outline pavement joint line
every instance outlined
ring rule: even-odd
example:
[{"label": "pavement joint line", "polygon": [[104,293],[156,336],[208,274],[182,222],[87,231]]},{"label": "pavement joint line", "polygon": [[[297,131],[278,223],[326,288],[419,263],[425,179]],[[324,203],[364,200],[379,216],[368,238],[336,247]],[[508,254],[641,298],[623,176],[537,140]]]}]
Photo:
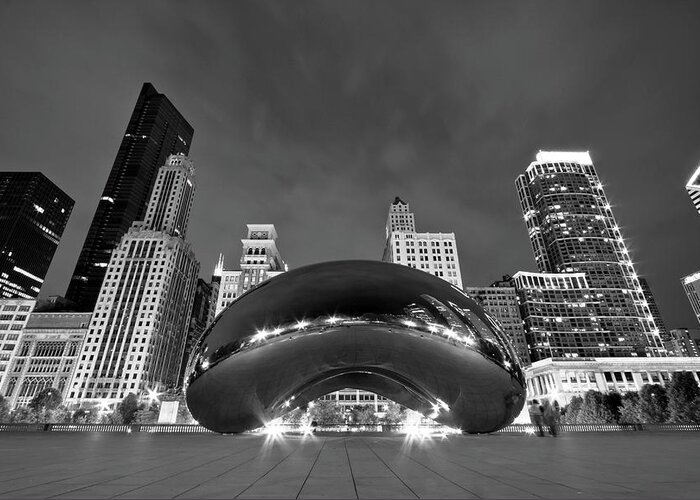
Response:
[{"label": "pavement joint line", "polygon": [[266,472],[261,476],[257,478],[254,482],[249,485],[243,490],[237,494],[234,498],[238,498],[248,490],[251,488],[278,466],[283,462],[290,456],[298,450],[294,449],[285,456],[278,462]]},{"label": "pavement joint line", "polygon": [[[210,478],[206,481],[199,483],[192,487],[184,491],[173,497],[173,498],[177,498],[203,485],[207,482],[214,480],[228,473],[229,473],[237,468],[247,464],[252,461],[256,459],[259,455],[255,454],[247,460],[246,460],[234,466],[229,468],[223,472],[217,475]],[[253,449],[252,448],[247,449]]]},{"label": "pavement joint line", "polygon": [[[524,493],[530,494],[536,497],[541,498],[540,496],[535,493],[528,492],[528,491],[507,482],[497,477],[495,477],[471,468],[453,460],[446,458],[441,458],[444,460],[476,474],[515,489]],[[427,454],[427,450],[421,450],[422,454]],[[411,458],[411,456],[407,454],[408,457]]]},{"label": "pavement joint line", "polygon": [[[131,492],[154,484],[171,478],[180,474],[180,472],[177,472],[170,475],[136,487],[129,490],[124,491],[118,494],[109,498],[114,498]],[[244,452],[252,449],[257,446],[251,446],[242,450],[224,455],[218,458],[211,460],[207,462],[200,463],[197,467],[192,467],[195,469],[219,460],[227,458]],[[252,460],[257,455],[255,455],[249,460]],[[128,476],[121,476],[123,477],[129,477]]]},{"label": "pavement joint line", "polygon": [[[419,461],[411,456],[404,453],[404,457],[405,456],[410,460],[430,471],[448,482],[469,493],[479,498],[483,498],[481,496],[465,487],[455,482],[428,466]],[[369,447],[369,444],[366,445]]]},{"label": "pavement joint line", "polygon": [[354,490],[355,494],[355,497],[359,499],[359,496],[357,490],[357,486],[355,480],[354,474],[352,468],[352,464],[351,464],[347,448],[347,439],[348,438],[344,437],[343,442],[350,472]]},{"label": "pavement joint line", "polygon": [[[123,475],[117,477],[109,480],[109,481],[113,481],[131,476],[137,473],[147,472],[165,465],[170,465],[186,461],[189,458],[186,456],[182,458],[177,458],[164,464],[162,463],[150,468],[140,470],[136,472]],[[73,492],[79,491],[102,484],[106,484],[105,480],[99,481],[82,486],[47,497],[48,498],[53,498]],[[140,488],[173,476],[179,474],[176,473],[151,482],[123,492],[118,494],[121,495]],[[93,474],[96,472],[100,472],[111,469],[106,468],[72,477],[65,479],[74,479],[72,478],[88,474]],[[16,491],[20,491],[24,489],[28,489],[35,486],[31,486],[26,488],[22,488],[18,490],[8,491],[3,493],[10,493]],[[199,466],[205,465],[219,459],[216,459],[209,462],[204,463]],[[42,483],[45,484],[51,484],[52,482]],[[62,480],[54,481],[53,482],[57,482]]]},{"label": "pavement joint line", "polygon": [[[577,491],[579,489],[552,480],[547,477],[541,477],[531,473],[521,470],[515,470],[520,474],[526,475],[543,481],[549,483],[560,485]],[[569,477],[575,476],[585,480],[591,481],[591,478],[576,473],[568,472],[567,473]],[[572,457],[565,457],[572,461],[576,465],[580,467],[581,462],[583,461],[578,458]],[[509,459],[520,462],[524,465],[532,465],[525,460],[522,460],[516,457],[509,457]],[[625,486],[620,486],[622,487],[636,493],[642,492],[639,490]],[[617,486],[613,483],[606,482],[602,482],[598,484]],[[468,456],[462,453],[458,453],[460,457],[468,458]],[[615,462],[605,465],[619,467]],[[629,469],[634,471],[638,470],[633,466],[629,466]],[[600,463],[598,462],[584,462],[586,463]],[[496,463],[492,463],[492,465],[499,465]],[[453,461],[453,463],[459,464]]]},{"label": "pavement joint line", "polygon": [[315,459],[305,478],[295,498],[298,499],[306,484],[323,450],[328,440],[324,438],[322,445],[319,450]]},{"label": "pavement joint line", "polygon": [[368,443],[364,443],[367,448],[376,456],[378,460],[384,464],[387,469],[391,471],[391,472],[416,498],[420,498],[420,496],[407,484],[402,479],[375,451],[370,447]]}]

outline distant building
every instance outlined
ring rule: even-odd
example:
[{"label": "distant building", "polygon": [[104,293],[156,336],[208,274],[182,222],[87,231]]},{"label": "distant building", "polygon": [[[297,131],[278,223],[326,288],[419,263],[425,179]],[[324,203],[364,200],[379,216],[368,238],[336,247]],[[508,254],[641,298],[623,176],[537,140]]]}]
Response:
[{"label": "distant building", "polygon": [[30,315],[21,335],[18,348],[9,367],[7,376],[0,385],[0,392],[8,398],[11,408],[26,406],[38,392],[48,388],[55,388],[61,392],[62,398],[66,398],[70,380],[76,367],[79,353],[90,322],[91,313],[59,312],[49,312],[39,313],[35,312]]},{"label": "distant building", "polygon": [[[556,296],[558,292],[552,286],[557,281],[556,274],[584,276],[590,291],[580,301],[593,307],[584,313],[591,318],[580,320],[585,336],[571,330],[565,343],[574,348],[580,336],[581,347],[598,344],[606,350],[609,356],[635,355],[640,356],[665,356],[666,352],[625,243],[589,154],[585,152],[566,152],[540,151],[524,173],[517,178],[516,184],[523,213],[538,268],[543,275],[541,281],[545,286],[534,286],[547,291],[542,294]],[[594,319],[597,326],[593,330],[588,323]],[[581,285],[580,278],[574,278],[577,287]],[[547,296],[540,299],[549,304]]]},{"label": "distant building", "polygon": [[486,312],[495,318],[502,327],[504,332],[515,349],[523,366],[530,364],[530,357],[520,310],[518,296],[514,286],[503,286],[503,282],[499,281],[488,287],[479,287],[467,286],[463,290],[478,302]]},{"label": "distant building", "polygon": [[573,396],[583,396],[589,389],[605,393],[612,392],[624,393],[631,391],[639,391],[645,384],[659,384],[665,387],[670,381],[673,373],[683,371],[692,372],[696,382],[700,384],[700,358],[653,357],[599,358],[549,358],[537,361],[525,369],[528,399],[536,398],[559,402],[562,406],[568,404]]},{"label": "distant building", "polygon": [[666,342],[666,347],[670,355],[681,357],[700,357],[700,329],[677,328],[669,331],[669,338]]},{"label": "distant building", "polygon": [[644,278],[639,278],[640,285],[642,289],[655,323],[659,331],[662,342],[664,342],[669,339],[669,334],[657,303],[648,281]]},{"label": "distant building", "polygon": [[229,270],[223,269],[223,259],[221,255],[214,275],[218,273],[220,278],[216,300],[215,316],[219,315],[228,305],[247,291],[261,283],[286,271],[287,266],[282,259],[277,246],[278,236],[274,224],[247,224],[247,238],[242,239],[242,253],[239,270]]},{"label": "distant building", "polygon": [[188,362],[191,351],[207,327],[212,321],[211,313],[212,309],[212,288],[211,284],[200,278],[197,282],[196,288],[194,294],[193,304],[185,348],[180,371],[181,376],[184,376],[186,366]]},{"label": "distant building", "polygon": [[699,323],[700,321],[700,271],[684,277],[681,280],[684,290],[691,305],[692,309]]},{"label": "distant building", "polygon": [[686,189],[697,211],[700,213],[700,165],[695,171],[689,180],[686,186]]},{"label": "distant building", "polygon": [[73,200],[40,172],[0,172],[0,298],[21,298],[32,299],[38,296],[48,270],[67,223],[74,204]]},{"label": "distant building", "polygon": [[164,94],[159,93],[151,83],[144,82],[89,229],[65,297],[76,303],[80,311],[92,311],[94,307],[103,282],[112,253],[134,222],[144,220],[150,195],[154,188],[159,169],[171,154],[188,154],[194,130]]},{"label": "distant building", "polygon": [[4,385],[11,362],[19,344],[19,339],[32,311],[35,307],[36,301],[32,299],[4,299],[0,298],[0,388]]},{"label": "distant building", "polygon": [[410,211],[409,204],[397,197],[390,206],[386,227],[386,242],[382,260],[418,269],[441,278],[461,289],[462,283],[456,240],[454,233],[416,233],[414,214]]},{"label": "distant building", "polygon": [[131,392],[144,397],[147,391],[159,391],[179,385],[179,377],[199,268],[190,244],[185,238],[194,195],[194,165],[185,155],[171,155],[158,173],[144,221],[135,223],[114,250],[110,259],[68,397],[71,403],[87,402],[114,405]]}]

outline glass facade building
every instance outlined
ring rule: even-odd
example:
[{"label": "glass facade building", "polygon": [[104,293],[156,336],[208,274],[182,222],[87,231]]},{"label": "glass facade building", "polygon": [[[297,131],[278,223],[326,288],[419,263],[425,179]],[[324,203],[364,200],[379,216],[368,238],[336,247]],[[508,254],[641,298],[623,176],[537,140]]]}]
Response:
[{"label": "glass facade building", "polygon": [[[541,273],[582,273],[585,277],[588,299],[579,301],[594,307],[597,329],[590,331],[593,336],[601,332],[597,344],[606,349],[597,356],[664,356],[666,352],[633,264],[599,177],[587,152],[541,152],[516,181],[520,202],[537,265]],[[544,276],[545,282],[555,278]],[[543,293],[550,287],[542,286]]]},{"label": "glass facade building", "polygon": [[121,238],[129,229],[133,222],[143,220],[146,208],[159,168],[171,154],[188,154],[193,136],[193,129],[164,94],[158,93],[151,83],[145,83],[142,88],[90,227],[65,297],[77,304],[79,311],[91,311],[95,304],[105,275],[112,251],[119,243]]},{"label": "glass facade building", "polygon": [[75,202],[40,172],[0,172],[0,297],[5,298],[13,297],[30,299],[37,298]]}]

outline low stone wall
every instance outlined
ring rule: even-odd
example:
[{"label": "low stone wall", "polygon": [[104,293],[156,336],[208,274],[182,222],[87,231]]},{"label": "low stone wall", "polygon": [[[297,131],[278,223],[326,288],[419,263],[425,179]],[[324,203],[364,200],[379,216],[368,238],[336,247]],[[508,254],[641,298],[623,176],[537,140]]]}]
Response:
[{"label": "low stone wall", "polygon": [[[0,432],[116,432],[131,433],[136,432],[159,433],[213,433],[201,425],[175,424],[136,424],[128,425],[98,424],[18,423],[16,424],[0,424]],[[656,432],[695,432],[700,431],[700,424],[560,424],[557,429],[562,433],[593,432],[635,432],[639,431]],[[403,426],[391,425],[344,425],[340,426],[318,426],[317,431],[326,433],[337,432],[363,432],[400,433],[404,431]],[[528,424],[512,424],[494,433],[497,434],[534,434],[537,430],[536,426]],[[278,426],[279,432],[286,432],[294,434],[303,434],[304,430],[294,426]],[[411,429],[429,433],[433,432],[438,433],[443,432],[443,427],[435,426],[423,426]]]}]

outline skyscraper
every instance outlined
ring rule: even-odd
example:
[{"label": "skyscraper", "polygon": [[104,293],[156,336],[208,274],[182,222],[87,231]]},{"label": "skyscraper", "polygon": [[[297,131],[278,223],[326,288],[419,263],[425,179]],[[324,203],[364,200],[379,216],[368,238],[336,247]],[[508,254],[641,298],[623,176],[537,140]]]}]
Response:
[{"label": "skyscraper", "polygon": [[681,280],[683,287],[695,315],[700,323],[700,271],[684,277]]},{"label": "skyscraper", "polygon": [[700,166],[698,166],[686,185],[686,189],[697,211],[700,213]]},{"label": "skyscraper", "polygon": [[584,273],[592,294],[596,297],[597,317],[601,331],[610,331],[612,343],[631,347],[633,355],[661,356],[666,354],[658,330],[611,208],[588,152],[548,152],[540,151],[535,160],[516,181],[520,201],[538,268],[543,273]]},{"label": "skyscraper", "polygon": [[462,289],[462,283],[456,241],[454,233],[417,233],[415,227],[415,218],[407,203],[396,197],[390,208],[386,226],[386,243],[382,259],[383,261],[395,263],[421,270],[439,277]]},{"label": "skyscraper", "polygon": [[67,223],[74,204],[73,200],[40,172],[0,172],[0,297],[9,298],[14,297],[32,299],[37,297],[50,266],[53,257]]},{"label": "skyscraper", "polygon": [[218,290],[216,294],[216,303],[215,316],[219,315],[229,304],[248,290],[265,281],[286,271],[287,266],[282,259],[277,246],[278,236],[274,224],[247,224],[247,238],[242,239],[242,255],[240,261],[240,270],[223,270],[223,260],[221,256],[215,273],[220,275]]},{"label": "skyscraper", "polygon": [[95,304],[113,250],[134,221],[143,220],[147,203],[159,168],[171,154],[188,154],[194,130],[164,94],[160,94],[150,83],[144,83],[125,133],[90,227],[65,297],[77,304],[79,311],[91,311]]},{"label": "skyscraper", "polygon": [[159,171],[143,222],[135,222],[112,253],[80,356],[68,399],[72,403],[87,401],[114,404],[131,392],[142,395],[149,390],[155,391],[177,386],[199,268],[190,244],[185,240],[186,231],[194,194],[194,166],[184,155],[172,155]]},{"label": "skyscraper", "polygon": [[521,315],[518,298],[514,284],[505,280],[496,282],[488,287],[465,286],[464,290],[468,295],[475,299],[483,309],[498,321],[507,337],[515,349],[523,366],[530,364],[530,357]]},{"label": "skyscraper", "polygon": [[658,328],[661,339],[664,343],[669,339],[669,335],[653,293],[649,284],[645,278],[639,278],[640,285],[643,291],[646,300],[648,304],[653,318],[657,328]]}]

